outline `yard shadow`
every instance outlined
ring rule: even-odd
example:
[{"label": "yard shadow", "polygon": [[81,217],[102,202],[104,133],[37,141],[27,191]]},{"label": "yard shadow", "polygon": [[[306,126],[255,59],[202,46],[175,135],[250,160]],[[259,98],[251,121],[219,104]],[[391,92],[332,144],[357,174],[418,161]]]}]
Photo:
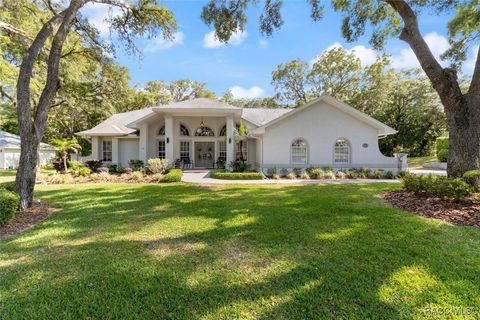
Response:
[{"label": "yard shadow", "polygon": [[[126,186],[111,189],[103,184],[79,188],[49,187],[37,193],[41,198],[61,206],[63,211],[26,234],[0,241],[0,318],[30,317],[35,318],[128,318],[223,319],[240,318],[303,319],[326,318],[371,319],[407,319],[424,316],[428,306],[480,307],[480,255],[478,249],[480,234],[475,228],[451,226],[391,209],[375,198],[379,185],[240,186],[218,187],[207,189],[181,184],[173,186]],[[384,184],[381,188],[395,188]]]}]

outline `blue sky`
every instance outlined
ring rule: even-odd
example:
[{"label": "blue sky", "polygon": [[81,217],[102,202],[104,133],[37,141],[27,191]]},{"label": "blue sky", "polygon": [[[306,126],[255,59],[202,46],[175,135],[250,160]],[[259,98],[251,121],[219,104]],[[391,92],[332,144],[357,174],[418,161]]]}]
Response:
[{"label": "blue sky", "polygon": [[[364,65],[374,61],[375,53],[368,44],[368,35],[354,44],[346,44],[341,35],[341,15],[327,7],[324,17],[319,23],[313,23],[310,18],[307,1],[285,1],[282,11],[285,25],[270,38],[263,37],[258,30],[258,21],[261,11],[261,5],[251,7],[248,12],[249,20],[244,33],[236,33],[228,45],[222,45],[215,40],[211,29],[200,20],[201,9],[207,1],[166,1],[165,5],[172,10],[178,23],[178,33],[171,43],[160,38],[148,40],[142,39],[138,41],[138,45],[143,51],[143,58],[129,56],[119,47],[116,59],[119,63],[129,68],[132,78],[132,82],[140,87],[150,80],[163,80],[167,81],[186,78],[207,83],[209,89],[220,95],[230,88],[237,97],[253,98],[272,95],[274,91],[270,83],[271,73],[280,63],[299,58],[310,61],[327,49],[338,45],[354,51]],[[428,13],[420,17],[421,30],[432,50],[437,56],[448,48],[448,43],[445,37],[446,17]],[[418,67],[415,57],[406,44],[397,39],[390,39],[386,48],[387,52],[392,55],[393,65],[398,68]],[[107,38],[108,30],[103,20],[109,10],[104,5],[96,5],[85,8],[85,14]],[[470,73],[473,68],[473,49],[465,66],[465,71]]]}]

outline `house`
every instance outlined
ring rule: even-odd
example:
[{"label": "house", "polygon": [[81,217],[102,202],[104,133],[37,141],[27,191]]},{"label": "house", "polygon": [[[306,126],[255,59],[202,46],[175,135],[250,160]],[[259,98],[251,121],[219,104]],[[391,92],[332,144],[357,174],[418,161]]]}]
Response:
[{"label": "house", "polygon": [[[265,172],[270,168],[300,168],[330,166],[336,169],[365,167],[388,170],[395,172],[406,167],[406,159],[399,159],[382,155],[378,146],[378,139],[396,133],[394,129],[351,107],[344,103],[329,96],[324,96],[295,109],[283,109],[239,108],[214,100],[202,98],[163,105],[114,115],[90,130],[79,132],[80,136],[91,138],[92,146],[92,157],[107,162],[127,166],[130,159],[145,160],[156,157],[169,159],[171,163],[176,159],[181,159],[183,163],[192,168],[213,168],[219,159],[229,163],[236,159],[243,158],[255,169]],[[235,131],[242,121],[247,128],[249,135],[240,141]]]},{"label": "house", "polygon": [[[0,169],[14,169],[18,167],[20,156],[20,136],[9,133],[4,131],[0,131]],[[54,147],[44,143],[41,143],[40,147],[39,158],[39,164],[45,164],[56,155],[56,151]]]}]

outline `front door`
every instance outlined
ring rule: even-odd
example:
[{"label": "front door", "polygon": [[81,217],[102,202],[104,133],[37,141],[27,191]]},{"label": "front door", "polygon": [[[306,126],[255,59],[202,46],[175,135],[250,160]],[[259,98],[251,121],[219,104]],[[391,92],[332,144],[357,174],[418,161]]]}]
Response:
[{"label": "front door", "polygon": [[195,142],[195,166],[198,167],[208,168],[212,168],[214,167],[215,159],[215,149],[214,151],[215,143],[213,142]]}]

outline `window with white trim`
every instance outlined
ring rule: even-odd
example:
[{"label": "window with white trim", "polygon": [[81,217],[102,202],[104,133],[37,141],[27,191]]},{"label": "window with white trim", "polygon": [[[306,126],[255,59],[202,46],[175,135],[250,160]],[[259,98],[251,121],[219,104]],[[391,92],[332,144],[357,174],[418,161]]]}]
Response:
[{"label": "window with white trim", "polygon": [[103,140],[102,143],[102,161],[112,161],[112,141],[110,140]]},{"label": "window with white trim", "polygon": [[165,135],[165,126],[163,126],[159,129],[158,134],[158,135],[163,136]]},{"label": "window with white trim", "polygon": [[292,164],[307,164],[307,144],[305,140],[301,139],[297,139],[292,142],[291,146]]},{"label": "window with white trim", "polygon": [[190,136],[188,128],[182,124],[180,124],[180,136]]},{"label": "window with white trim", "polygon": [[226,125],[222,127],[219,133],[219,136],[226,136],[226,132],[227,128],[226,130]]},{"label": "window with white trim", "polygon": [[166,147],[165,140],[159,140],[158,143],[158,158],[163,159],[165,159],[166,155]]},{"label": "window with white trim", "polygon": [[226,145],[226,140],[223,140],[218,142],[219,158],[220,159],[224,161],[226,161],[227,154]]},{"label": "window with white trim", "polygon": [[334,147],[334,163],[337,163],[346,164],[350,163],[351,151],[350,144],[348,140],[342,138],[337,140],[336,141]]},{"label": "window with white trim", "polygon": [[184,160],[185,159],[190,159],[190,142],[188,141],[181,141],[180,144],[180,159]]},{"label": "window with white trim", "polygon": [[238,141],[236,144],[236,160],[240,160],[247,161],[248,159],[248,141],[246,140],[242,140],[244,141]]},{"label": "window with white trim", "polygon": [[212,137],[214,136],[214,132],[210,127],[204,126],[202,127],[200,127],[195,130],[195,136],[205,136]]}]

